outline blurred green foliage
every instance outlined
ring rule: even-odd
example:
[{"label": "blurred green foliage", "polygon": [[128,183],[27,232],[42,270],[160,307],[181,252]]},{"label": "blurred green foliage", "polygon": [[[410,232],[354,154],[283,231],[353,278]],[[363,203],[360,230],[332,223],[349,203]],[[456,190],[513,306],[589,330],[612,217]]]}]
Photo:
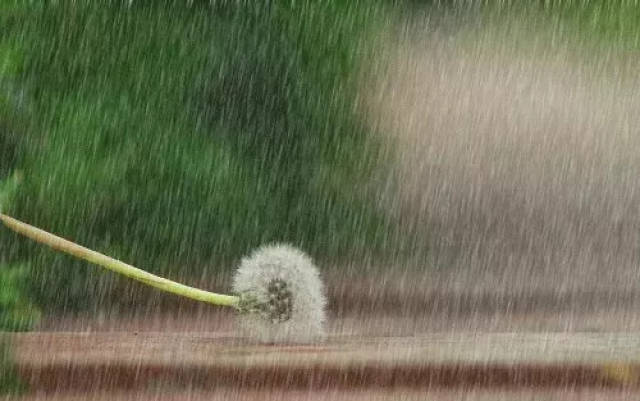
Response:
[{"label": "blurred green foliage", "polygon": [[[40,312],[37,306],[33,303],[30,291],[30,270],[26,264],[10,264],[5,261],[11,256],[11,247],[3,246],[0,250],[0,332],[15,331],[28,331],[40,320]],[[22,176],[21,172],[17,171],[10,176],[0,181],[0,211],[11,206],[17,193]],[[0,391],[6,383],[0,381]],[[0,359],[0,371],[2,368],[2,363]]]},{"label": "blurred green foliage", "polygon": [[[426,1],[439,9],[446,9],[464,13],[470,11],[483,13],[487,18],[486,23],[503,24],[513,17],[522,25],[538,25],[548,30],[548,42],[566,42],[570,39],[574,45],[593,47],[601,47],[607,50],[637,50],[640,46],[640,8],[637,0],[549,0],[529,1],[507,0],[430,0]],[[414,4],[420,4],[421,0],[414,0]]]},{"label": "blurred green foliage", "polygon": [[[18,191],[19,185],[22,179],[22,173],[19,171],[15,171],[11,176],[7,176],[4,180],[0,180],[0,212],[9,207],[13,203]],[[8,166],[14,166],[12,164]]]},{"label": "blurred green foliage", "polygon": [[10,348],[10,343],[4,338],[0,337],[0,395],[13,396],[18,395],[24,392],[25,386],[18,376]]},{"label": "blurred green foliage", "polygon": [[[372,34],[384,24],[383,2],[360,3],[343,1],[321,2],[199,2],[141,1],[125,2],[61,1],[25,3],[0,16],[6,58],[3,69],[16,76],[25,99],[22,113],[30,123],[7,127],[0,135],[6,141],[17,128],[20,139],[12,142],[15,165],[24,171],[24,180],[8,212],[26,221],[159,274],[182,280],[225,273],[247,251],[265,242],[286,241],[299,245],[324,262],[383,248],[393,227],[388,217],[378,209],[368,180],[380,158],[380,141],[367,130],[354,111],[360,64],[372,50]],[[32,277],[33,290],[41,304],[82,310],[113,289],[113,281],[96,269],[3,232],[0,245],[11,248],[12,257],[38,267]],[[7,104],[18,102],[11,94]]]},{"label": "blurred green foliage", "polygon": [[[567,33],[625,47],[638,47],[640,12],[633,1],[618,0],[513,2],[509,1],[268,1],[88,1],[25,2],[4,0],[0,2],[0,180],[19,168],[25,175],[14,200],[3,207],[16,217],[156,273],[184,281],[225,273],[247,251],[267,241],[287,241],[299,245],[323,262],[364,255],[393,258],[397,243],[403,243],[402,231],[377,205],[375,171],[386,167],[380,139],[365,126],[357,112],[360,71],[375,61],[375,44],[395,11],[417,6],[466,12],[478,6],[499,22],[503,12],[529,12],[556,24],[550,39]],[[79,310],[93,305],[114,290],[113,276],[2,231],[0,235],[0,257],[35,266],[30,276],[31,290],[42,306]]]},{"label": "blurred green foliage", "polygon": [[26,331],[31,329],[40,320],[40,311],[30,300],[30,295],[28,291],[29,269],[25,266],[10,266],[6,264],[0,263],[0,331]]}]

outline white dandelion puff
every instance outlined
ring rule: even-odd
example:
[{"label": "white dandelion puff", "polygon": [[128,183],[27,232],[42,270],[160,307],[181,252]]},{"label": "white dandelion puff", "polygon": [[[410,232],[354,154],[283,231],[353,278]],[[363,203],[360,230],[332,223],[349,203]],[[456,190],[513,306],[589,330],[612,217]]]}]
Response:
[{"label": "white dandelion puff", "polygon": [[160,277],[116,259],[92,250],[0,213],[0,221],[14,231],[57,250],[87,261],[166,292],[215,305],[233,307],[240,315],[239,321],[243,330],[252,337],[265,342],[314,342],[322,340],[325,336],[324,330],[326,298],[319,272],[309,257],[295,248],[285,244],[265,246],[243,259],[235,275],[233,286],[235,295],[220,294],[195,288]]},{"label": "white dandelion puff", "polygon": [[233,291],[244,299],[249,299],[257,307],[253,312],[241,313],[238,320],[241,329],[249,336],[264,342],[312,342],[321,341],[325,336],[324,328],[326,299],[323,284],[318,270],[308,256],[296,248],[283,244],[276,244],[262,247],[243,259],[234,277]]}]

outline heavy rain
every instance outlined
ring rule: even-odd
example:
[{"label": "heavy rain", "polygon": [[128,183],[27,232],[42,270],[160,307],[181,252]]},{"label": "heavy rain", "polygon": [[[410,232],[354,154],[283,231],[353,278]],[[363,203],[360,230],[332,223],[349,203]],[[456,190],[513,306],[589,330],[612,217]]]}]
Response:
[{"label": "heavy rain", "polygon": [[190,0],[0,0],[0,400],[133,400],[144,401],[255,400],[634,400],[640,397],[640,5],[637,0],[537,1],[472,0],[266,1]]}]

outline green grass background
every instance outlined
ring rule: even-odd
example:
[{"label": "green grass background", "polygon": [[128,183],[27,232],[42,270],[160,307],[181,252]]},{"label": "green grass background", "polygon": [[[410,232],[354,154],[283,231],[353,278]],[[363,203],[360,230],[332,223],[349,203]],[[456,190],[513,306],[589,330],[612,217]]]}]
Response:
[{"label": "green grass background", "polygon": [[[183,280],[225,273],[247,251],[266,242],[283,241],[294,243],[325,262],[384,247],[391,222],[375,205],[367,179],[378,162],[380,145],[354,113],[356,80],[362,59],[372,47],[376,32],[384,23],[383,6],[374,2],[366,6],[346,1],[320,2],[295,7],[284,1],[261,4],[193,2],[190,6],[175,2],[96,3],[64,1],[46,5],[8,7],[2,18],[5,80],[18,92],[5,95],[6,113],[16,114],[5,120],[2,173],[18,168],[25,176],[8,212],[29,222],[159,274]],[[68,258],[3,233],[2,240],[8,259],[30,262],[34,293],[39,303],[69,309],[83,309],[111,293],[115,280]]]}]

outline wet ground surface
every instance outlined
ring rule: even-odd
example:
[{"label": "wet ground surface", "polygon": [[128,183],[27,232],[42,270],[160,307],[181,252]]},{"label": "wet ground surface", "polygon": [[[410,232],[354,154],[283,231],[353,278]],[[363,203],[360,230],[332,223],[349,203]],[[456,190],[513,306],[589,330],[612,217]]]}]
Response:
[{"label": "wet ground surface", "polygon": [[[472,310],[452,311],[425,310],[421,313],[410,314],[389,312],[377,314],[337,314],[331,311],[328,323],[328,332],[342,336],[361,336],[365,337],[396,336],[403,337],[421,335],[426,333],[475,332],[604,332],[640,332],[640,306],[632,304],[619,307],[615,305],[578,309],[558,307],[555,311],[538,310],[524,311],[478,307]],[[118,316],[110,315],[67,318],[50,317],[38,327],[37,332],[178,332],[215,333],[234,335],[234,324],[233,313],[216,307],[205,306],[191,311],[180,310],[165,312],[138,313],[131,316]]]},{"label": "wet ground surface", "polygon": [[32,388],[25,400],[382,400],[640,400],[640,321],[639,296],[597,288],[571,292],[555,290],[550,293],[535,287],[511,292],[459,284],[457,280],[435,279],[421,291],[401,296],[408,278],[400,279],[369,294],[373,284],[365,280],[353,280],[359,284],[347,286],[332,280],[327,343],[312,345],[260,345],[237,336],[232,312],[220,308],[184,303],[160,307],[139,307],[124,314],[108,308],[101,314],[61,318],[52,316],[43,321],[35,332],[18,335],[14,339],[20,372]]},{"label": "wet ground surface", "polygon": [[357,316],[333,317],[330,321],[330,337],[323,344],[301,345],[263,345],[235,335],[232,316],[224,312],[214,312],[205,319],[198,317],[176,319],[170,315],[148,315],[147,319],[129,318],[95,320],[78,318],[45,322],[40,332],[22,334],[13,337],[20,373],[31,385],[31,392],[24,400],[199,400],[203,399],[272,400],[548,400],[557,399],[574,400],[635,399],[640,388],[640,331],[624,322],[635,322],[633,311],[604,311],[599,314],[495,314],[495,322],[485,316],[463,319],[418,317],[369,316],[365,319]]},{"label": "wet ground surface", "polygon": [[13,339],[19,363],[25,366],[48,366],[77,364],[86,366],[112,364],[132,366],[161,365],[238,368],[297,368],[320,367],[341,369],[371,367],[416,367],[434,364],[444,365],[451,364],[579,364],[619,362],[640,363],[640,333],[568,333],[531,333],[527,332],[489,333],[474,332],[432,333],[408,337],[373,337],[333,335],[320,344],[259,344],[248,338],[234,337],[229,333],[157,333],[153,332],[131,333],[31,333],[16,335]]},{"label": "wet ground surface", "polygon": [[602,401],[606,400],[617,401],[638,399],[640,392],[633,390],[594,390],[574,389],[552,390],[484,390],[471,389],[418,391],[414,390],[400,389],[393,390],[321,391],[240,391],[236,389],[221,389],[214,392],[186,391],[167,389],[157,389],[138,392],[102,392],[75,394],[53,395],[42,396],[36,395],[20,398],[24,401],[48,400],[57,401],[82,401],[86,400],[105,401],[224,401],[228,400],[249,401],[294,401],[301,400],[326,401],[333,400],[356,401],[422,401],[426,400],[441,401],[550,401],[555,400],[578,401]]}]

